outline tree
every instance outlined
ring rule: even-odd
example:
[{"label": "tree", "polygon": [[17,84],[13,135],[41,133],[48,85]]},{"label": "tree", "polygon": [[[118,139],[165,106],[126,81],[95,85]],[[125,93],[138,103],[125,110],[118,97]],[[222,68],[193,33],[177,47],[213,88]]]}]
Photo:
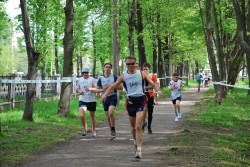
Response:
[{"label": "tree", "polygon": [[[39,52],[34,50],[32,40],[31,41],[30,28],[28,14],[27,9],[27,5],[26,0],[20,0],[20,4],[22,13],[22,18],[24,34],[25,38],[26,48],[28,59],[28,72],[27,79],[30,80],[35,80],[37,71],[38,59],[40,54]],[[26,100],[24,112],[23,116],[23,120],[29,121],[33,121],[33,104],[35,93],[35,84],[28,83],[27,86]]]},{"label": "tree", "polygon": [[[240,7],[238,0],[232,0],[233,2],[235,12],[236,16],[237,28],[237,35],[239,42],[240,40],[240,45],[244,51],[246,55],[247,65],[248,76],[250,75],[250,34],[249,36],[250,30],[250,1],[248,1],[248,5],[245,5],[245,0],[242,0],[241,10]],[[246,6],[248,6],[248,10],[246,12],[245,7]],[[249,80],[249,88],[250,86],[250,77],[248,77]],[[250,95],[250,90],[248,90],[248,95]]]},{"label": "tree", "polygon": [[[64,45],[64,52],[63,71],[63,77],[72,77],[73,69],[73,23],[74,17],[73,4],[73,0],[67,0],[66,3],[65,12],[65,16],[66,22],[65,26]],[[60,100],[58,104],[58,114],[64,114],[66,117],[70,112],[70,107],[71,87],[71,83],[62,83],[61,90]]]},{"label": "tree", "polygon": [[145,53],[145,49],[143,37],[143,28],[144,28],[143,24],[142,20],[143,22],[142,13],[142,9],[140,5],[140,1],[138,0],[137,3],[137,30],[138,36],[137,34],[138,50],[139,64],[142,68],[143,63],[147,62],[147,59]]},{"label": "tree", "polygon": [[119,52],[120,54],[119,47],[118,39],[117,22],[117,2],[116,0],[112,0],[112,19],[113,17],[112,24],[112,46],[113,62],[113,71],[114,75],[118,75],[119,73],[119,56],[120,58]]},{"label": "tree", "polygon": [[129,44],[130,56],[135,56],[134,45],[134,30],[135,26],[136,12],[137,4],[137,0],[133,0],[132,3],[132,4],[131,6],[129,0],[128,3],[128,7],[130,11],[128,22],[129,30],[129,37],[128,35]]}]

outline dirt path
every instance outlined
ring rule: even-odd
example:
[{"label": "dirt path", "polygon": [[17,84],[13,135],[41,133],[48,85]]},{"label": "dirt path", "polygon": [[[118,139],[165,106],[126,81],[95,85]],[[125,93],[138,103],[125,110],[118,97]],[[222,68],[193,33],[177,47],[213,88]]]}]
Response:
[{"label": "dirt path", "polygon": [[[138,160],[134,158],[133,142],[131,139],[130,128],[128,120],[128,116],[124,114],[117,117],[116,122],[117,138],[113,141],[109,141],[109,134],[110,132],[106,122],[98,125],[97,130],[97,137],[93,139],[89,133],[86,138],[83,138],[79,132],[79,135],[64,143],[56,146],[45,152],[39,155],[34,155],[31,162],[27,163],[23,167],[74,167],[84,166],[89,167],[129,167],[133,166],[140,167],[160,167],[162,160],[161,151],[168,141],[168,135],[182,131],[181,125],[183,122],[180,118],[180,122],[174,122],[174,113],[172,103],[170,98],[160,100],[158,105],[155,106],[153,121],[152,126],[153,134],[149,135],[145,129],[144,140],[142,149],[143,157],[142,159]],[[197,93],[197,88],[193,86],[183,93],[183,98],[181,104],[181,109],[183,117],[188,112],[192,110],[194,104],[198,101],[204,98],[204,93],[208,88],[203,88],[200,93]]]}]

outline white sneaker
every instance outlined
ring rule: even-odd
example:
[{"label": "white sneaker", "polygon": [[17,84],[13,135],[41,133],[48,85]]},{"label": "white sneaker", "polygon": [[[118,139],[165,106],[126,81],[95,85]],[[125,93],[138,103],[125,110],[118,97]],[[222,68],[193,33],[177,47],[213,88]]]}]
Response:
[{"label": "white sneaker", "polygon": [[92,137],[96,137],[96,131],[93,131],[92,136]]},{"label": "white sneaker", "polygon": [[178,116],[175,118],[175,122],[178,122],[179,121]]},{"label": "white sneaker", "polygon": [[136,150],[135,157],[135,158],[140,159],[142,158],[142,154],[141,150]]},{"label": "white sneaker", "polygon": [[181,113],[178,113],[178,118],[181,118]]}]

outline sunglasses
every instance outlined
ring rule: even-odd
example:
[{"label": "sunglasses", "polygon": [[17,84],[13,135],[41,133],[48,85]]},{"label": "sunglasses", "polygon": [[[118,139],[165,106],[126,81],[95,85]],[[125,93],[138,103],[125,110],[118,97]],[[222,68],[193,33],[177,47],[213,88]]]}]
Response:
[{"label": "sunglasses", "polygon": [[82,72],[82,74],[88,74],[88,72]]},{"label": "sunglasses", "polygon": [[127,66],[134,65],[135,65],[135,62],[131,63],[126,63]]}]

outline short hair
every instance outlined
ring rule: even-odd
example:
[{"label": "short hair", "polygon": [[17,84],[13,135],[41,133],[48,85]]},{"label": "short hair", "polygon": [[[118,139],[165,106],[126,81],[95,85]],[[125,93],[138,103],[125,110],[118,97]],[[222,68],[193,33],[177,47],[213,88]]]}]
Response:
[{"label": "short hair", "polygon": [[178,78],[179,74],[177,73],[173,73],[172,77],[173,76],[177,76]]},{"label": "short hair", "polygon": [[125,62],[127,59],[131,59],[135,60],[136,63],[136,58],[133,56],[128,56],[125,58]]},{"label": "short hair", "polygon": [[110,65],[112,69],[112,64],[108,62],[109,63],[105,63],[104,66],[105,68],[106,65]]},{"label": "short hair", "polygon": [[146,67],[150,69],[151,67],[149,63],[145,62],[143,65],[143,67]]}]

